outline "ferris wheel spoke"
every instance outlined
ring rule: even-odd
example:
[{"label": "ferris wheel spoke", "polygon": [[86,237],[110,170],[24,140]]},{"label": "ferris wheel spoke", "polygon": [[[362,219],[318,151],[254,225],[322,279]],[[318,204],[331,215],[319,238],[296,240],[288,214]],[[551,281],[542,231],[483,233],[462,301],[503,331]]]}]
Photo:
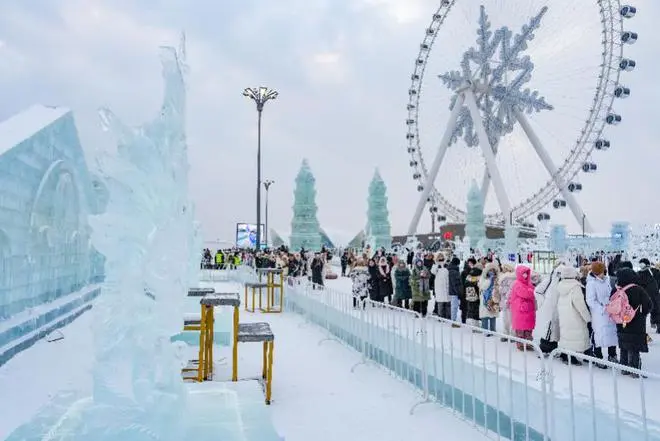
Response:
[{"label": "ferris wheel spoke", "polygon": [[[487,199],[491,181],[491,177],[489,173],[487,168],[483,172],[482,184],[480,188],[481,189],[482,199],[485,202]],[[496,158],[499,148],[500,138],[497,138],[495,142],[492,147],[493,153]],[[498,111],[497,117],[500,121],[503,116],[503,106]]]},{"label": "ferris wheel spoke", "polygon": [[563,181],[560,176],[559,171],[549,154],[534,131],[525,115],[517,109],[514,113],[516,118],[524,132],[527,138],[541,160],[546,169],[578,222],[584,225],[585,232],[591,233],[593,230],[589,221],[572,193],[568,189],[568,183]]},{"label": "ferris wheel spoke", "polygon": [[448,147],[461,110],[463,107],[465,98],[463,94],[459,94],[452,110],[442,139],[431,167],[427,174],[427,178],[423,185],[422,192],[412,220],[408,230],[408,235],[415,235],[422,213],[433,188],[441,165]]},{"label": "ferris wheel spoke", "polygon": [[492,146],[489,140],[483,118],[481,116],[473,90],[470,88],[463,93],[465,101],[471,115],[473,121],[477,122],[475,128],[484,157],[489,174],[493,183],[494,189],[505,220],[505,225],[511,225],[511,207],[509,199],[504,186],[504,182],[497,166]]}]

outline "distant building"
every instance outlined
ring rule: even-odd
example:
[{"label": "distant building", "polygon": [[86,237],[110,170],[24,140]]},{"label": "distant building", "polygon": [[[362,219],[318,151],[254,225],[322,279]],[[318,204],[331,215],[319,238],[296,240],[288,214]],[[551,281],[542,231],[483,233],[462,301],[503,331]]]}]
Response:
[{"label": "distant building", "polygon": [[[442,242],[446,240],[453,240],[457,237],[465,237],[465,224],[446,224],[441,226],[439,232],[422,234],[415,235],[424,248],[429,249],[437,249],[441,248]],[[504,228],[495,226],[486,226],[486,239],[504,239]],[[519,237],[522,239],[531,239],[536,238],[536,232],[531,228],[521,228]],[[393,244],[405,245],[408,236],[404,235],[397,235],[392,238]]]}]

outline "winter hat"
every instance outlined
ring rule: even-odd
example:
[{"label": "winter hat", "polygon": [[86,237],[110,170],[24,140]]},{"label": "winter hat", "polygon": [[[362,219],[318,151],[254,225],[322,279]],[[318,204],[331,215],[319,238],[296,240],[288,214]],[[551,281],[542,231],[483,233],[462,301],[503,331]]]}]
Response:
[{"label": "winter hat", "polygon": [[509,264],[503,264],[502,267],[501,271],[507,273],[511,273],[515,271],[515,269],[513,265]]},{"label": "winter hat", "polygon": [[643,258],[639,260],[639,263],[643,270],[651,265],[649,259],[645,258]]},{"label": "winter hat", "polygon": [[578,279],[580,276],[579,270],[571,266],[565,266],[561,268],[560,273],[560,277],[562,280],[571,279]]},{"label": "winter hat", "polygon": [[621,261],[619,264],[619,265],[616,270],[625,268],[629,269],[633,269],[633,265],[632,262],[628,261]]},{"label": "winter hat", "polygon": [[616,274],[617,278],[616,285],[620,287],[624,287],[630,284],[634,284],[638,283],[638,277],[636,273],[630,268],[625,267],[619,269]]},{"label": "winter hat", "polygon": [[459,266],[460,264],[460,259],[457,257],[453,257],[451,261],[451,264],[455,266]]},{"label": "winter hat", "polygon": [[604,274],[606,269],[604,263],[599,261],[598,261],[591,263],[591,271],[594,275],[598,276]]}]

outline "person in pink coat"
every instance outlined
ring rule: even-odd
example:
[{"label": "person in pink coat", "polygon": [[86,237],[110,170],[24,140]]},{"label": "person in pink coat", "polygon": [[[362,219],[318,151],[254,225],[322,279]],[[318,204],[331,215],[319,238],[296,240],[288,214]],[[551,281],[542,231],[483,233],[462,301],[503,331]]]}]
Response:
[{"label": "person in pink coat", "polygon": [[[516,280],[513,285],[508,301],[511,314],[511,327],[517,337],[523,339],[532,341],[532,335],[536,322],[536,306],[535,301],[534,286],[531,279],[531,268],[520,265],[516,269]],[[524,350],[526,346],[519,342],[517,345],[519,350]]]}]

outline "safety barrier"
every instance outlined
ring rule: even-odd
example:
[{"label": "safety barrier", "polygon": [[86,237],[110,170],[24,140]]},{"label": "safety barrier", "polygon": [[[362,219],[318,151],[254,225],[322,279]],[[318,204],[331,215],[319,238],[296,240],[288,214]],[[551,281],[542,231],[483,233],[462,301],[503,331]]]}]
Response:
[{"label": "safety barrier", "polygon": [[[430,317],[425,321],[428,332],[429,383],[428,394],[429,399],[451,409],[459,415],[484,431],[502,438],[518,440],[548,440],[547,419],[547,396],[545,384],[538,390],[531,385],[530,378],[535,377],[541,368],[543,355],[539,347],[527,340],[467,325],[458,326],[455,322],[437,317]],[[517,348],[518,343],[522,349]]]},{"label": "safety barrier", "polygon": [[240,265],[236,267],[220,269],[200,269],[200,281],[205,282],[224,282],[229,281],[242,282],[256,280],[256,274],[254,269],[246,265]]},{"label": "safety barrier", "polygon": [[[660,409],[657,405],[656,397],[647,390],[648,386],[660,381],[660,375],[628,367],[582,354],[558,348],[550,356],[545,364],[545,373],[549,387],[550,420],[550,434],[552,439],[571,441],[632,440],[648,441],[660,439]],[[571,363],[566,366],[557,359],[562,356],[575,359],[584,365],[576,366]],[[639,379],[625,378],[631,374],[638,375]],[[605,410],[602,403],[607,403]]]},{"label": "safety barrier", "polygon": [[[510,336],[456,323],[436,317],[421,318],[414,312],[370,301],[360,302],[354,307],[352,295],[332,289],[312,286],[308,281],[289,278],[285,306],[287,310],[301,314],[307,321],[327,329],[330,339],[342,342],[358,351],[362,359],[351,370],[362,364],[374,364],[386,369],[394,376],[416,387],[423,397],[411,410],[424,403],[438,402],[482,430],[490,438],[515,440],[620,441],[630,439],[649,441],[660,441],[660,409],[647,403],[648,385],[660,379],[659,375],[628,368],[581,354],[558,350],[546,358],[535,343]],[[576,357],[588,366],[565,366],[556,358],[563,354]],[[622,371],[642,376],[639,380],[621,376]],[[609,369],[599,369],[597,363]],[[521,343],[522,351],[517,348],[517,343]]]}]

